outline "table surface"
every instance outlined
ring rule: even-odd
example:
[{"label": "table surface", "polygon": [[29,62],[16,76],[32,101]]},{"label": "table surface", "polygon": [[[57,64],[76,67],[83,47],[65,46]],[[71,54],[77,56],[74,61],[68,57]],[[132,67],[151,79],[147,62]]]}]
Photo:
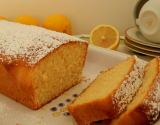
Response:
[{"label": "table surface", "polygon": [[[124,41],[124,36],[120,36],[120,45],[119,46],[115,51],[121,52],[129,55],[135,55],[139,58],[148,62],[152,59],[155,57],[153,57],[149,56],[135,52],[131,50],[125,45],[124,44],[123,39]],[[81,34],[83,35],[75,35],[75,36],[80,38],[89,42],[89,35],[85,34]]]}]

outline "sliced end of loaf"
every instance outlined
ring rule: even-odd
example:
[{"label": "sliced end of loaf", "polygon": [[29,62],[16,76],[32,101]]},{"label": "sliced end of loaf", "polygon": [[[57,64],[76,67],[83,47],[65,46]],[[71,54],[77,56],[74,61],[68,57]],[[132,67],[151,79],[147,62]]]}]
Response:
[{"label": "sliced end of loaf", "polygon": [[39,108],[43,105],[62,94],[64,92],[69,89],[73,86],[80,82],[81,78],[82,70],[83,70],[86,57],[88,43],[74,42],[70,42],[68,43],[63,45],[58,48],[51,53],[46,57],[39,62],[34,68],[33,73],[33,85],[34,89],[35,101],[37,107],[35,108]]}]

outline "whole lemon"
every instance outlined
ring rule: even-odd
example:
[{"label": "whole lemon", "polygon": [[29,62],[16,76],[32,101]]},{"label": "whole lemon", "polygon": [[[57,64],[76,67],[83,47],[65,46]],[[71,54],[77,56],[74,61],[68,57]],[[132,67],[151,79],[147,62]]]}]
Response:
[{"label": "whole lemon", "polygon": [[69,19],[63,15],[59,14],[53,14],[55,15],[48,16],[44,21],[42,25],[42,27],[47,29],[59,32],[69,34],[67,35],[72,35],[71,23]]},{"label": "whole lemon", "polygon": [[29,15],[22,15],[17,17],[16,17],[14,21],[15,22],[23,24],[30,25],[39,26],[39,22],[37,21],[38,20],[33,17]]},{"label": "whole lemon", "polygon": [[5,20],[10,21],[8,19],[2,16],[0,16],[1,21],[2,20]]}]

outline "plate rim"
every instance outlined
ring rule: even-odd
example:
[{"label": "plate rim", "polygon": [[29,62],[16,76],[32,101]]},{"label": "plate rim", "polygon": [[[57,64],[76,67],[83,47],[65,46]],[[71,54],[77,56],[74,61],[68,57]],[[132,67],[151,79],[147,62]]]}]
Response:
[{"label": "plate rim", "polygon": [[[148,56],[152,56],[152,57],[160,57],[160,53],[159,56],[158,55],[151,54],[151,53],[155,53],[155,52],[148,53],[148,52],[142,52],[141,49],[137,48],[131,45],[129,46],[129,45],[128,46],[124,38],[124,44],[130,49],[133,51],[141,54],[148,55]],[[146,51],[146,50],[143,50],[143,51]],[[131,48],[130,46],[132,46]],[[134,47],[133,49],[132,47]],[[138,51],[137,49],[139,49]],[[157,54],[158,54],[158,53]]]},{"label": "plate rim", "polygon": [[137,27],[131,27],[125,30],[125,37],[126,37],[131,40],[142,45],[151,46],[151,47],[160,48],[160,44],[159,46],[157,45],[152,44],[148,43],[145,43],[140,41],[133,38],[127,34],[127,31],[129,31],[129,29],[135,28]]},{"label": "plate rim", "polygon": [[[160,53],[160,49],[159,51],[157,50],[151,49],[153,48],[158,49],[158,48],[147,46],[137,43],[131,40],[130,42],[129,40],[126,36],[125,38],[125,41],[129,44],[137,48],[148,51],[158,53]],[[140,47],[137,45],[135,44],[138,44],[142,47]],[[134,43],[131,43],[132,42]],[[149,48],[146,48],[147,47]]]}]

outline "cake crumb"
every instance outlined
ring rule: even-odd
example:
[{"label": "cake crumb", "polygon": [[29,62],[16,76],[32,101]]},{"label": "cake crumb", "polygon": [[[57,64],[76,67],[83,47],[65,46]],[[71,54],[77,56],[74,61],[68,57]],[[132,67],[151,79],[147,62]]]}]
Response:
[{"label": "cake crumb", "polygon": [[100,73],[104,73],[106,71],[100,71]]},{"label": "cake crumb", "polygon": [[41,122],[38,122],[38,124],[41,124]]},{"label": "cake crumb", "polygon": [[42,108],[40,108],[44,111],[48,111],[46,109]]},{"label": "cake crumb", "polygon": [[89,81],[90,79],[91,78],[82,77],[82,81],[85,82]]}]

